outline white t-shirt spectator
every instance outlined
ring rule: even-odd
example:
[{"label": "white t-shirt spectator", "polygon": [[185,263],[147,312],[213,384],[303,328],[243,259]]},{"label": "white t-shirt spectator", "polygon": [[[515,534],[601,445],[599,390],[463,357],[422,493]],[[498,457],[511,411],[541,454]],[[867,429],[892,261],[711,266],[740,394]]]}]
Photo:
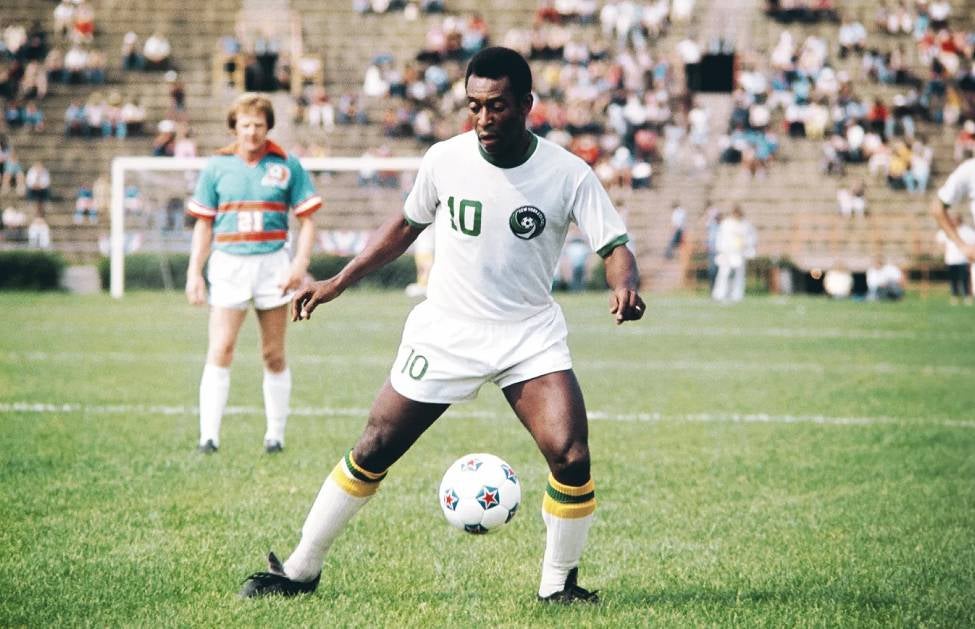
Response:
[{"label": "white t-shirt spectator", "polygon": [[157,63],[167,60],[171,53],[171,47],[167,38],[157,33],[153,33],[145,42],[143,52],[144,55],[150,62]]},{"label": "white t-shirt spectator", "polygon": [[700,46],[693,40],[689,38],[680,41],[677,45],[677,51],[684,64],[695,64],[701,62],[701,53]]}]

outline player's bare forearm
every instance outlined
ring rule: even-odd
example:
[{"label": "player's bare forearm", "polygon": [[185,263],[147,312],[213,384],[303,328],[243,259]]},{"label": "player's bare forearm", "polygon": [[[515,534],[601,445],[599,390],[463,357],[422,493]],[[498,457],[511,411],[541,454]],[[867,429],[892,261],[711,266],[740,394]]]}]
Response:
[{"label": "player's bare forearm", "polygon": [[965,242],[962,238],[948,213],[949,207],[942,202],[940,198],[935,197],[932,203],[931,212],[939,226],[944,232],[948,239],[954,242],[965,255],[971,260],[975,260],[975,245]]},{"label": "player's bare forearm", "polygon": [[304,273],[307,269],[310,262],[311,253],[313,248],[315,235],[315,225],[313,219],[308,216],[298,218],[299,224],[299,233],[297,239],[296,252],[293,261],[293,267]]},{"label": "player's bare forearm", "polygon": [[288,274],[279,284],[283,295],[300,287],[304,282],[310,262],[311,252],[314,244],[315,228],[313,220],[309,217],[299,217],[299,231],[296,241],[296,252],[291,264]]},{"label": "player's bare forearm", "polygon": [[606,279],[611,291],[610,300],[610,311],[614,316],[617,324],[642,318],[645,311],[645,304],[639,294],[639,276],[635,258],[630,250],[624,246],[616,246],[604,260]]},{"label": "player's bare forearm", "polygon": [[318,305],[335,299],[346,289],[370,273],[402,255],[415,240],[422,230],[411,226],[399,212],[388,219],[372,235],[364,250],[354,258],[335,276],[313,284],[306,289],[297,293],[293,300],[292,320],[297,321],[310,318],[311,314]]},{"label": "player's bare forearm", "polygon": [[203,277],[203,268],[210,252],[212,236],[212,222],[204,219],[197,219],[193,229],[190,258],[187,271],[186,295],[189,302],[194,305],[200,305],[206,302],[206,289]]}]

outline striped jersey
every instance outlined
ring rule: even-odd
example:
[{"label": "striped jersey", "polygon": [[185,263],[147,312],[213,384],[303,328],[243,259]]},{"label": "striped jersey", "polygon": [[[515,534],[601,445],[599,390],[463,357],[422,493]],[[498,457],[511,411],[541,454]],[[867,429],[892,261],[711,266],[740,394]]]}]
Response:
[{"label": "striped jersey", "polygon": [[405,219],[417,226],[434,223],[436,250],[426,297],[441,310],[468,318],[499,321],[521,321],[552,307],[551,282],[571,223],[578,224],[592,249],[603,257],[629,240],[625,225],[593,171],[584,161],[552,142],[534,136],[526,154],[511,164],[499,166],[482,150],[473,130],[431,146],[422,160],[415,183],[404,205]]},{"label": "striped jersey", "polygon": [[292,210],[297,218],[309,216],[322,207],[322,199],[315,191],[308,174],[295,156],[290,156],[276,144],[268,141],[266,154],[255,165],[250,165],[237,155],[233,145],[220,150],[217,155],[210,159],[200,176],[194,193],[187,205],[187,213],[200,219],[213,220],[214,248],[231,254],[248,255],[274,252],[285,246],[288,236],[288,210]]}]

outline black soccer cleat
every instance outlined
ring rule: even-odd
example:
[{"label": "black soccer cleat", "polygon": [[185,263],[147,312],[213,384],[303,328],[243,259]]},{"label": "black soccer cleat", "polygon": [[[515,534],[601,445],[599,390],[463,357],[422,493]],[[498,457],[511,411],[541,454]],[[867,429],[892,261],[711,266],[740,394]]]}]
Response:
[{"label": "black soccer cleat", "polygon": [[208,440],[203,444],[202,444],[197,447],[197,451],[202,454],[212,454],[218,452],[218,447],[214,444],[213,440]]},{"label": "black soccer cleat", "polygon": [[269,439],[264,442],[265,453],[272,454],[279,453],[283,451],[283,445],[280,441],[274,440]]},{"label": "black soccer cleat", "polygon": [[565,584],[563,589],[546,597],[538,596],[539,601],[545,603],[570,604],[579,602],[594,604],[599,602],[599,598],[596,591],[589,591],[577,585],[578,568],[577,567],[570,570],[567,576]]},{"label": "black soccer cleat", "polygon": [[253,598],[276,595],[291,597],[302,594],[315,592],[321,577],[321,572],[313,580],[305,582],[292,580],[285,575],[283,566],[274,553],[270,552],[268,556],[268,571],[251,574],[245,581],[244,585],[239,594],[241,598]]}]

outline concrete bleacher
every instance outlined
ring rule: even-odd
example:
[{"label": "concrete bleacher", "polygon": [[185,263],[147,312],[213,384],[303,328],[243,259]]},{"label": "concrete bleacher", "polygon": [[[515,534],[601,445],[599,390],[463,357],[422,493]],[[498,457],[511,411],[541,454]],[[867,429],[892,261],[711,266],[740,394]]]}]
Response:
[{"label": "concrete bleacher", "polygon": [[[888,190],[882,182],[870,182],[867,194],[870,213],[866,218],[842,219],[836,213],[836,189],[844,181],[819,174],[819,142],[782,138],[781,156],[764,180],[745,178],[737,167],[711,166],[702,174],[685,165],[674,169],[656,165],[652,190],[612,192],[627,218],[647,287],[662,290],[680,287],[696,275],[705,228],[700,218],[708,198],[725,208],[738,201],[759,232],[759,255],[796,262],[805,267],[826,266],[841,258],[854,269],[880,253],[906,263],[938,253],[933,237],[936,228],[927,210],[930,197]],[[160,72],[121,72],[119,53],[124,33],[132,29],[143,39],[158,28],[171,39],[174,63],[186,88],[187,109],[193,134],[203,155],[228,142],[224,111],[236,93],[213,81],[213,56],[218,38],[233,33],[247,0],[216,0],[202,4],[152,2],[148,0],[94,0],[97,30],[94,46],[104,51],[109,59],[107,86],[66,86],[53,83],[42,105],[48,124],[43,134],[11,133],[11,139],[24,166],[42,159],[52,173],[56,198],[46,213],[55,245],[76,260],[90,260],[97,255],[97,238],[108,230],[108,216],[102,216],[97,226],[74,226],[71,219],[76,189],[107,173],[113,155],[149,155],[153,128],[169,108],[168,90]],[[415,56],[431,23],[443,17],[422,15],[407,22],[400,13],[357,15],[348,0],[281,0],[300,21],[304,51],[323,58],[325,85],[331,95],[359,91],[367,65],[377,53],[388,52],[401,61]],[[760,0],[698,0],[693,24],[676,26],[655,46],[669,52],[677,40],[690,32],[703,41],[719,36],[736,42],[738,47],[769,51],[782,27],[762,15]],[[63,113],[72,99],[85,99],[95,90],[137,96],[147,108],[147,134],[123,140],[64,138],[62,130]],[[287,146],[298,140],[324,146],[330,156],[359,156],[369,147],[387,145],[394,155],[418,155],[424,148],[414,140],[385,138],[379,124],[339,126],[331,133],[290,124],[291,96],[284,92],[273,95],[279,121],[274,137]],[[354,174],[318,176],[328,208],[315,218],[322,229],[370,229],[402,201],[402,191],[386,189],[357,190]],[[495,42],[510,28],[530,26],[537,5],[535,1],[505,0],[483,3],[472,0],[450,0],[450,12],[463,17],[479,11],[487,21]],[[3,19],[28,24],[38,18],[51,29],[53,4],[31,0],[5,0]],[[687,245],[675,260],[664,260],[663,253],[670,236],[670,213],[672,201],[679,200],[688,211]],[[936,152],[932,186],[941,180],[951,166],[951,130],[921,125]],[[730,107],[729,96],[705,95],[714,140],[723,129]],[[801,37],[814,31],[835,41],[835,24],[789,25]],[[893,88],[861,81],[857,86],[860,95],[891,97]],[[865,23],[871,22],[878,0],[850,4]],[[975,15],[975,0],[956,3],[954,16]],[[386,102],[366,102],[372,120],[377,122]],[[853,74],[860,60],[852,57],[840,65]],[[865,167],[850,172],[867,180]],[[886,47],[887,36],[870,33]]]}]

